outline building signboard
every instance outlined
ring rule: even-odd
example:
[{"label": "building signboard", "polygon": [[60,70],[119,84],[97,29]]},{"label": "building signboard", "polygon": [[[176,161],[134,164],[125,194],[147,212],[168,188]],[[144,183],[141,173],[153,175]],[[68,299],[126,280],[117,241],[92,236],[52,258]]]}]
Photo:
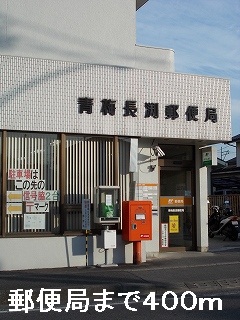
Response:
[{"label": "building signboard", "polygon": [[[38,119],[38,132],[66,132],[87,134],[112,135],[118,135],[132,137],[154,137],[219,141],[231,141],[229,80],[205,76],[117,67],[104,65],[95,65],[57,61],[47,61],[34,58],[24,58],[24,63],[16,57],[0,56],[0,64],[2,60],[2,72],[8,75],[3,84],[2,92],[0,126],[7,130],[36,131],[35,122],[31,119]],[[20,77],[24,83],[31,83],[37,73],[39,78],[44,80],[25,88],[26,94],[21,95],[10,89],[16,77]],[[13,128],[12,113],[18,115],[19,110],[26,115],[23,124],[22,117],[16,117]],[[46,78],[46,74],[58,74],[58,76]],[[36,99],[39,95],[41,89],[41,99]],[[62,86],[67,82],[69,86]],[[52,121],[53,114],[56,121]],[[41,117],[38,116],[41,109]],[[16,98],[18,103],[16,108]]]},{"label": "building signboard", "polygon": [[160,199],[160,206],[163,207],[173,207],[177,206],[180,207],[187,206],[191,206],[192,204],[192,197],[176,196],[161,196]]}]

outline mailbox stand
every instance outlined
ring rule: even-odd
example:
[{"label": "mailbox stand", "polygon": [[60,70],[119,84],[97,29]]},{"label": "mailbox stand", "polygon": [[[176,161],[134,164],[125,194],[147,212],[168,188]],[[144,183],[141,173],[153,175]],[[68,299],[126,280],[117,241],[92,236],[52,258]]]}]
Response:
[{"label": "mailbox stand", "polygon": [[139,264],[142,262],[141,251],[141,240],[152,240],[152,201],[123,201],[122,206],[122,236],[123,240],[133,242],[133,264]]},{"label": "mailbox stand", "polygon": [[141,241],[133,241],[133,264],[140,264],[142,263],[142,259],[141,252],[142,248]]}]

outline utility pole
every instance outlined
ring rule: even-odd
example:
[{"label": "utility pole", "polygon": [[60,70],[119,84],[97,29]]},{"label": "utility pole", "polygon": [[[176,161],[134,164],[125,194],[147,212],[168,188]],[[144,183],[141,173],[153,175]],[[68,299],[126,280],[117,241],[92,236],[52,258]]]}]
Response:
[{"label": "utility pole", "polygon": [[229,150],[223,151],[223,147],[221,147],[221,152],[220,150],[221,154],[221,160],[223,160],[224,161],[226,157],[229,153]]}]

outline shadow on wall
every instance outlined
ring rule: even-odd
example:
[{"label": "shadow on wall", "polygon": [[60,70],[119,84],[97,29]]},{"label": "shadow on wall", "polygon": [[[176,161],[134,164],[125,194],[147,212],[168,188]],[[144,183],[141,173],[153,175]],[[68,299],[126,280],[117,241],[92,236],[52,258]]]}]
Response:
[{"label": "shadow on wall", "polygon": [[[102,235],[98,235],[100,236],[96,236],[96,249],[94,246],[93,236],[83,237],[85,236],[74,237],[71,244],[72,246],[72,256],[80,256],[84,260],[86,256],[86,263],[89,267],[94,265],[94,248],[99,252],[95,252],[95,258],[102,260],[103,264],[105,261],[105,250],[103,247],[103,239]],[[121,237],[117,236],[117,247],[114,249],[108,249],[109,251],[108,255],[111,257],[112,255],[112,263],[118,264],[126,261],[125,252],[125,243],[121,241]],[[67,260],[67,264],[70,268],[70,261],[69,254],[66,237],[65,238],[66,250]]]},{"label": "shadow on wall", "polygon": [[74,257],[78,256],[83,258],[87,256],[88,261],[88,265],[93,264],[93,248],[92,241],[88,241],[91,239],[81,236],[77,236],[72,238],[71,243],[68,242],[68,237],[64,236],[65,244],[65,249],[66,253],[67,265],[69,267],[71,267],[70,259],[70,255]]},{"label": "shadow on wall", "polygon": [[4,51],[5,50],[7,50],[13,48],[14,46],[18,41],[16,36],[9,34],[7,24],[8,26],[8,17],[5,15],[1,13],[0,14],[0,49]]},{"label": "shadow on wall", "polygon": [[80,237],[74,237],[72,240],[72,255],[74,256],[81,255],[85,255],[86,250],[85,249],[82,245],[82,241],[81,241]]},{"label": "shadow on wall", "polygon": [[[11,15],[7,12],[2,11],[0,14],[0,46],[1,54],[10,54],[5,52],[10,49],[21,49],[34,52],[45,53],[49,55],[60,56],[68,61],[71,60],[87,62],[91,57],[91,52],[98,52],[100,53],[111,52],[112,49],[110,45],[88,39],[87,40],[79,36],[73,35],[70,33],[63,32],[45,25],[36,23],[28,22],[27,20],[19,19]],[[127,59],[131,61],[134,59],[134,56],[127,56],[120,52],[117,54],[120,59]],[[17,32],[13,31],[17,29]]]},{"label": "shadow on wall", "polygon": [[117,264],[122,263],[127,260],[126,257],[126,252],[125,245],[126,243],[119,238],[117,236],[117,248],[115,249],[113,249],[113,263]]},{"label": "shadow on wall", "polygon": [[[72,244],[71,242],[72,248],[72,256],[80,256],[86,259],[86,264],[91,265],[93,265],[93,239],[89,235],[87,236],[77,236],[72,238]],[[68,267],[70,267],[70,264],[69,255],[66,237],[65,236],[66,251]]]}]

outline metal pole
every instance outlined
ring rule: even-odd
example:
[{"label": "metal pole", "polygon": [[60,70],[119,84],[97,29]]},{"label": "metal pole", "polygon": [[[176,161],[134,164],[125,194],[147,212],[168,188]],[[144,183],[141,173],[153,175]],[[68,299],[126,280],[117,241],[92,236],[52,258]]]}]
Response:
[{"label": "metal pole", "polygon": [[[108,249],[105,248],[105,265],[108,265]],[[104,230],[105,228],[105,230],[109,230],[109,226],[105,226]]]},{"label": "metal pole", "polygon": [[142,263],[141,248],[141,241],[134,241],[133,244],[133,263],[136,264],[140,264]]},{"label": "metal pole", "polygon": [[85,232],[85,246],[86,260],[86,268],[88,265],[88,233],[86,229]]}]

